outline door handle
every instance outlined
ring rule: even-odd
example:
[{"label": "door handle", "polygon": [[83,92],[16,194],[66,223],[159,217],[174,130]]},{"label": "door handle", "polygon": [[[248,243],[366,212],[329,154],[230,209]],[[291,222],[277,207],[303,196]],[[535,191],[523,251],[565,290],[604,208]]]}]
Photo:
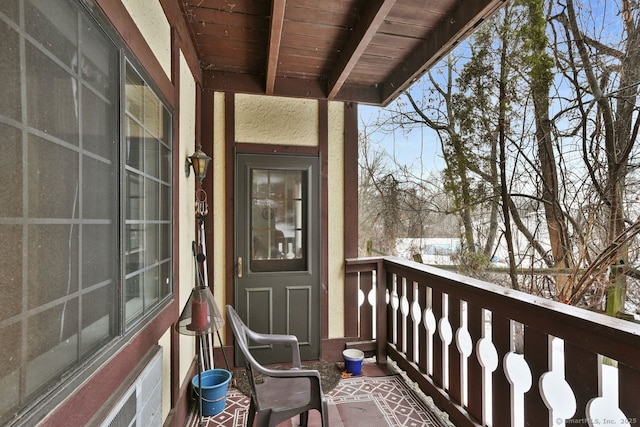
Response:
[{"label": "door handle", "polygon": [[243,260],[241,256],[239,256],[237,260],[237,276],[238,278],[242,278],[243,264]]}]

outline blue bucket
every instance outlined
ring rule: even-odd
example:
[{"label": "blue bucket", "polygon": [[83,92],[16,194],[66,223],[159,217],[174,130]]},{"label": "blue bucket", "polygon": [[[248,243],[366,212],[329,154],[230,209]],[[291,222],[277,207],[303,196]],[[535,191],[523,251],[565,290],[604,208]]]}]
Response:
[{"label": "blue bucket", "polygon": [[[224,409],[226,402],[226,397],[229,383],[232,377],[232,372],[222,369],[210,369],[202,372],[200,376],[202,387],[202,416],[211,416],[216,415]],[[192,385],[197,399],[198,398],[199,388],[198,374],[192,378]]]},{"label": "blue bucket", "polygon": [[345,366],[346,372],[350,374],[355,376],[360,375],[363,361],[364,357],[364,353],[360,350],[356,349],[348,349],[343,351],[343,355]]}]

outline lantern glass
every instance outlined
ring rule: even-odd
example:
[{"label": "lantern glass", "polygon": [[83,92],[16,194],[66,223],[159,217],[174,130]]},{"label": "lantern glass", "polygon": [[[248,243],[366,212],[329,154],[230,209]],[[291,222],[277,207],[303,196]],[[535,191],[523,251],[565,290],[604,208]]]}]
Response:
[{"label": "lantern glass", "polygon": [[197,179],[202,182],[206,176],[208,167],[211,160],[211,157],[208,156],[199,148],[194,154],[189,157],[192,166]]}]

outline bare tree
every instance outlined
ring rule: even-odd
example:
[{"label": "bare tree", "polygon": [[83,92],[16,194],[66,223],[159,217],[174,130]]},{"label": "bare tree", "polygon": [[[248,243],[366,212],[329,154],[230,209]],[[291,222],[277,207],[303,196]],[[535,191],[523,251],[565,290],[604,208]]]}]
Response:
[{"label": "bare tree", "polygon": [[359,188],[360,234],[364,240],[371,240],[376,250],[386,253],[393,253],[396,237],[418,237],[429,233],[429,229],[442,228],[445,223],[444,217],[448,211],[448,200],[436,186],[431,186],[428,182],[437,182],[441,179],[437,176],[428,181],[424,181],[415,176],[410,168],[397,164],[371,141],[366,124],[360,135],[360,155],[359,163],[360,171]]},{"label": "bare tree", "polygon": [[[628,221],[625,203],[625,189],[632,155],[640,126],[637,106],[640,71],[640,6],[636,0],[622,0],[614,3],[619,9],[617,15],[621,18],[618,24],[622,36],[617,44],[607,44],[605,40],[598,40],[597,28],[587,28],[587,23],[603,18],[597,14],[591,15],[585,5],[581,5],[581,20],[574,0],[558,3],[560,10],[555,18],[564,28],[565,42],[567,46],[566,65],[570,71],[577,98],[575,102],[581,115],[580,120],[583,143],[583,156],[593,186],[596,190],[608,218],[605,225],[606,237],[600,251],[606,251],[614,244],[617,250],[608,259],[609,265],[628,265],[628,243],[616,245],[621,236],[625,235]],[[623,269],[615,268],[610,270],[606,312],[612,316],[624,311],[626,281]]]}]

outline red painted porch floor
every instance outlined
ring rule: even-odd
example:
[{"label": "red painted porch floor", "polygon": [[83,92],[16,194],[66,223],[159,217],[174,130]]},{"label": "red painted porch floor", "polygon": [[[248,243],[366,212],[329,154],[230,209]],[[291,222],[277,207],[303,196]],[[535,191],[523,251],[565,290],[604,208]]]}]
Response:
[{"label": "red painted porch floor", "polygon": [[[356,377],[342,379],[334,389],[327,393],[329,423],[330,427],[380,427],[384,426],[433,427],[444,427],[449,425],[441,412],[411,388],[400,374],[390,371],[387,366],[373,363],[365,363],[362,368],[362,374]],[[230,388],[227,395],[225,409],[215,416],[203,417],[202,427],[245,427],[249,398],[234,388]],[[321,426],[320,416],[316,410],[309,413],[309,427]],[[187,427],[198,427],[197,409],[194,408],[187,421]],[[296,417],[277,426],[279,427],[298,426],[300,418]]]}]

